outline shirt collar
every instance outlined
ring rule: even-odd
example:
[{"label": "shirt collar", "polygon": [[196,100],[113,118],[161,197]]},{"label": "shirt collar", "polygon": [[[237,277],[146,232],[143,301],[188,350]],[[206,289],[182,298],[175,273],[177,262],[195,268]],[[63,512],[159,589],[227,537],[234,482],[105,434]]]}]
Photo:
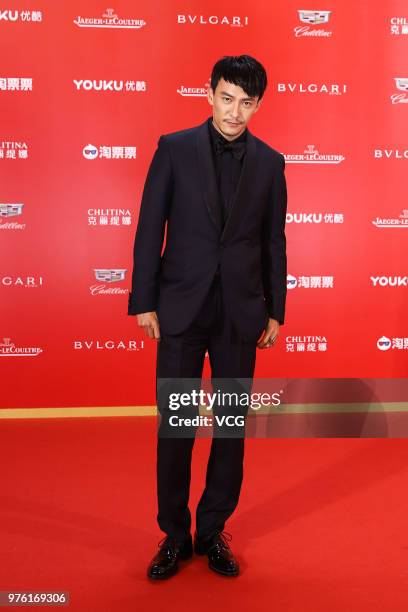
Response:
[{"label": "shirt collar", "polygon": [[213,146],[214,146],[216,139],[219,139],[225,142],[239,142],[246,141],[247,133],[247,128],[245,128],[244,132],[239,136],[232,141],[228,141],[214,126],[212,121],[212,117],[211,115],[208,119],[208,124]]}]

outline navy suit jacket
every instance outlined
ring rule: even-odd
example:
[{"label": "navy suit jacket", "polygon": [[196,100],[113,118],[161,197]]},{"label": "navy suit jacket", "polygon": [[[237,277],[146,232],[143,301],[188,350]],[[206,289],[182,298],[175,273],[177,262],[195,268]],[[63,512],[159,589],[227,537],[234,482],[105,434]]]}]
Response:
[{"label": "navy suit jacket", "polygon": [[270,317],[284,323],[287,286],[286,281],[287,267],[285,227],[287,204],[284,156],[247,130],[247,147],[238,184],[224,228],[221,228],[220,203],[207,120],[197,126],[160,136],[145,182],[134,243],[132,285],[128,301],[128,315],[134,315],[145,312],[156,311],[162,333],[179,334],[187,328],[197,313],[209,289],[218,265],[220,269],[223,301],[237,334],[244,340],[257,340]]}]

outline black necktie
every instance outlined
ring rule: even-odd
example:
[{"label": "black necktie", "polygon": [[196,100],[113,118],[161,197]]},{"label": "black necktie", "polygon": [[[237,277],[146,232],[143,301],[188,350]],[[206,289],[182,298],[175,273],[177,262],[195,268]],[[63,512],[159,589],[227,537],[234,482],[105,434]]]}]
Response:
[{"label": "black necktie", "polygon": [[246,151],[246,142],[242,141],[238,142],[230,142],[217,138],[215,142],[215,150],[217,154],[221,154],[226,151],[230,150],[235,158],[241,160]]}]

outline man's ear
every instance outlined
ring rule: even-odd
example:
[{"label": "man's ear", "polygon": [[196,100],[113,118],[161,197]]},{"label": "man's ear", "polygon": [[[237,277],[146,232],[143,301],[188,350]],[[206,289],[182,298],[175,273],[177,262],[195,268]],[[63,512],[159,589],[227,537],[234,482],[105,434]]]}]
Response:
[{"label": "man's ear", "polygon": [[211,87],[209,87],[207,91],[207,97],[208,101],[211,106],[213,105],[213,91]]}]

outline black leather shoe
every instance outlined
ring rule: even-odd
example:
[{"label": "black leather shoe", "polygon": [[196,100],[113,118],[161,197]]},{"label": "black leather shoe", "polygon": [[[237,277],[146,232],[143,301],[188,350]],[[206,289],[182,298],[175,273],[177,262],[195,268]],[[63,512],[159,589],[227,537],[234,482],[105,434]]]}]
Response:
[{"label": "black leather shoe", "polygon": [[231,541],[232,535],[226,532],[216,531],[211,537],[204,540],[197,538],[197,534],[195,534],[194,543],[194,552],[199,555],[203,555],[207,554],[209,562],[209,568],[220,574],[227,576],[237,576],[239,573],[239,565],[234,556],[229,546],[228,541]]},{"label": "black leather shoe", "polygon": [[178,542],[173,538],[169,536],[165,536],[158,544],[159,550],[150,563],[147,572],[148,577],[155,580],[160,579],[166,579],[174,575],[178,570],[178,560],[186,560],[193,556],[193,549],[191,534],[188,539],[183,542]]}]

